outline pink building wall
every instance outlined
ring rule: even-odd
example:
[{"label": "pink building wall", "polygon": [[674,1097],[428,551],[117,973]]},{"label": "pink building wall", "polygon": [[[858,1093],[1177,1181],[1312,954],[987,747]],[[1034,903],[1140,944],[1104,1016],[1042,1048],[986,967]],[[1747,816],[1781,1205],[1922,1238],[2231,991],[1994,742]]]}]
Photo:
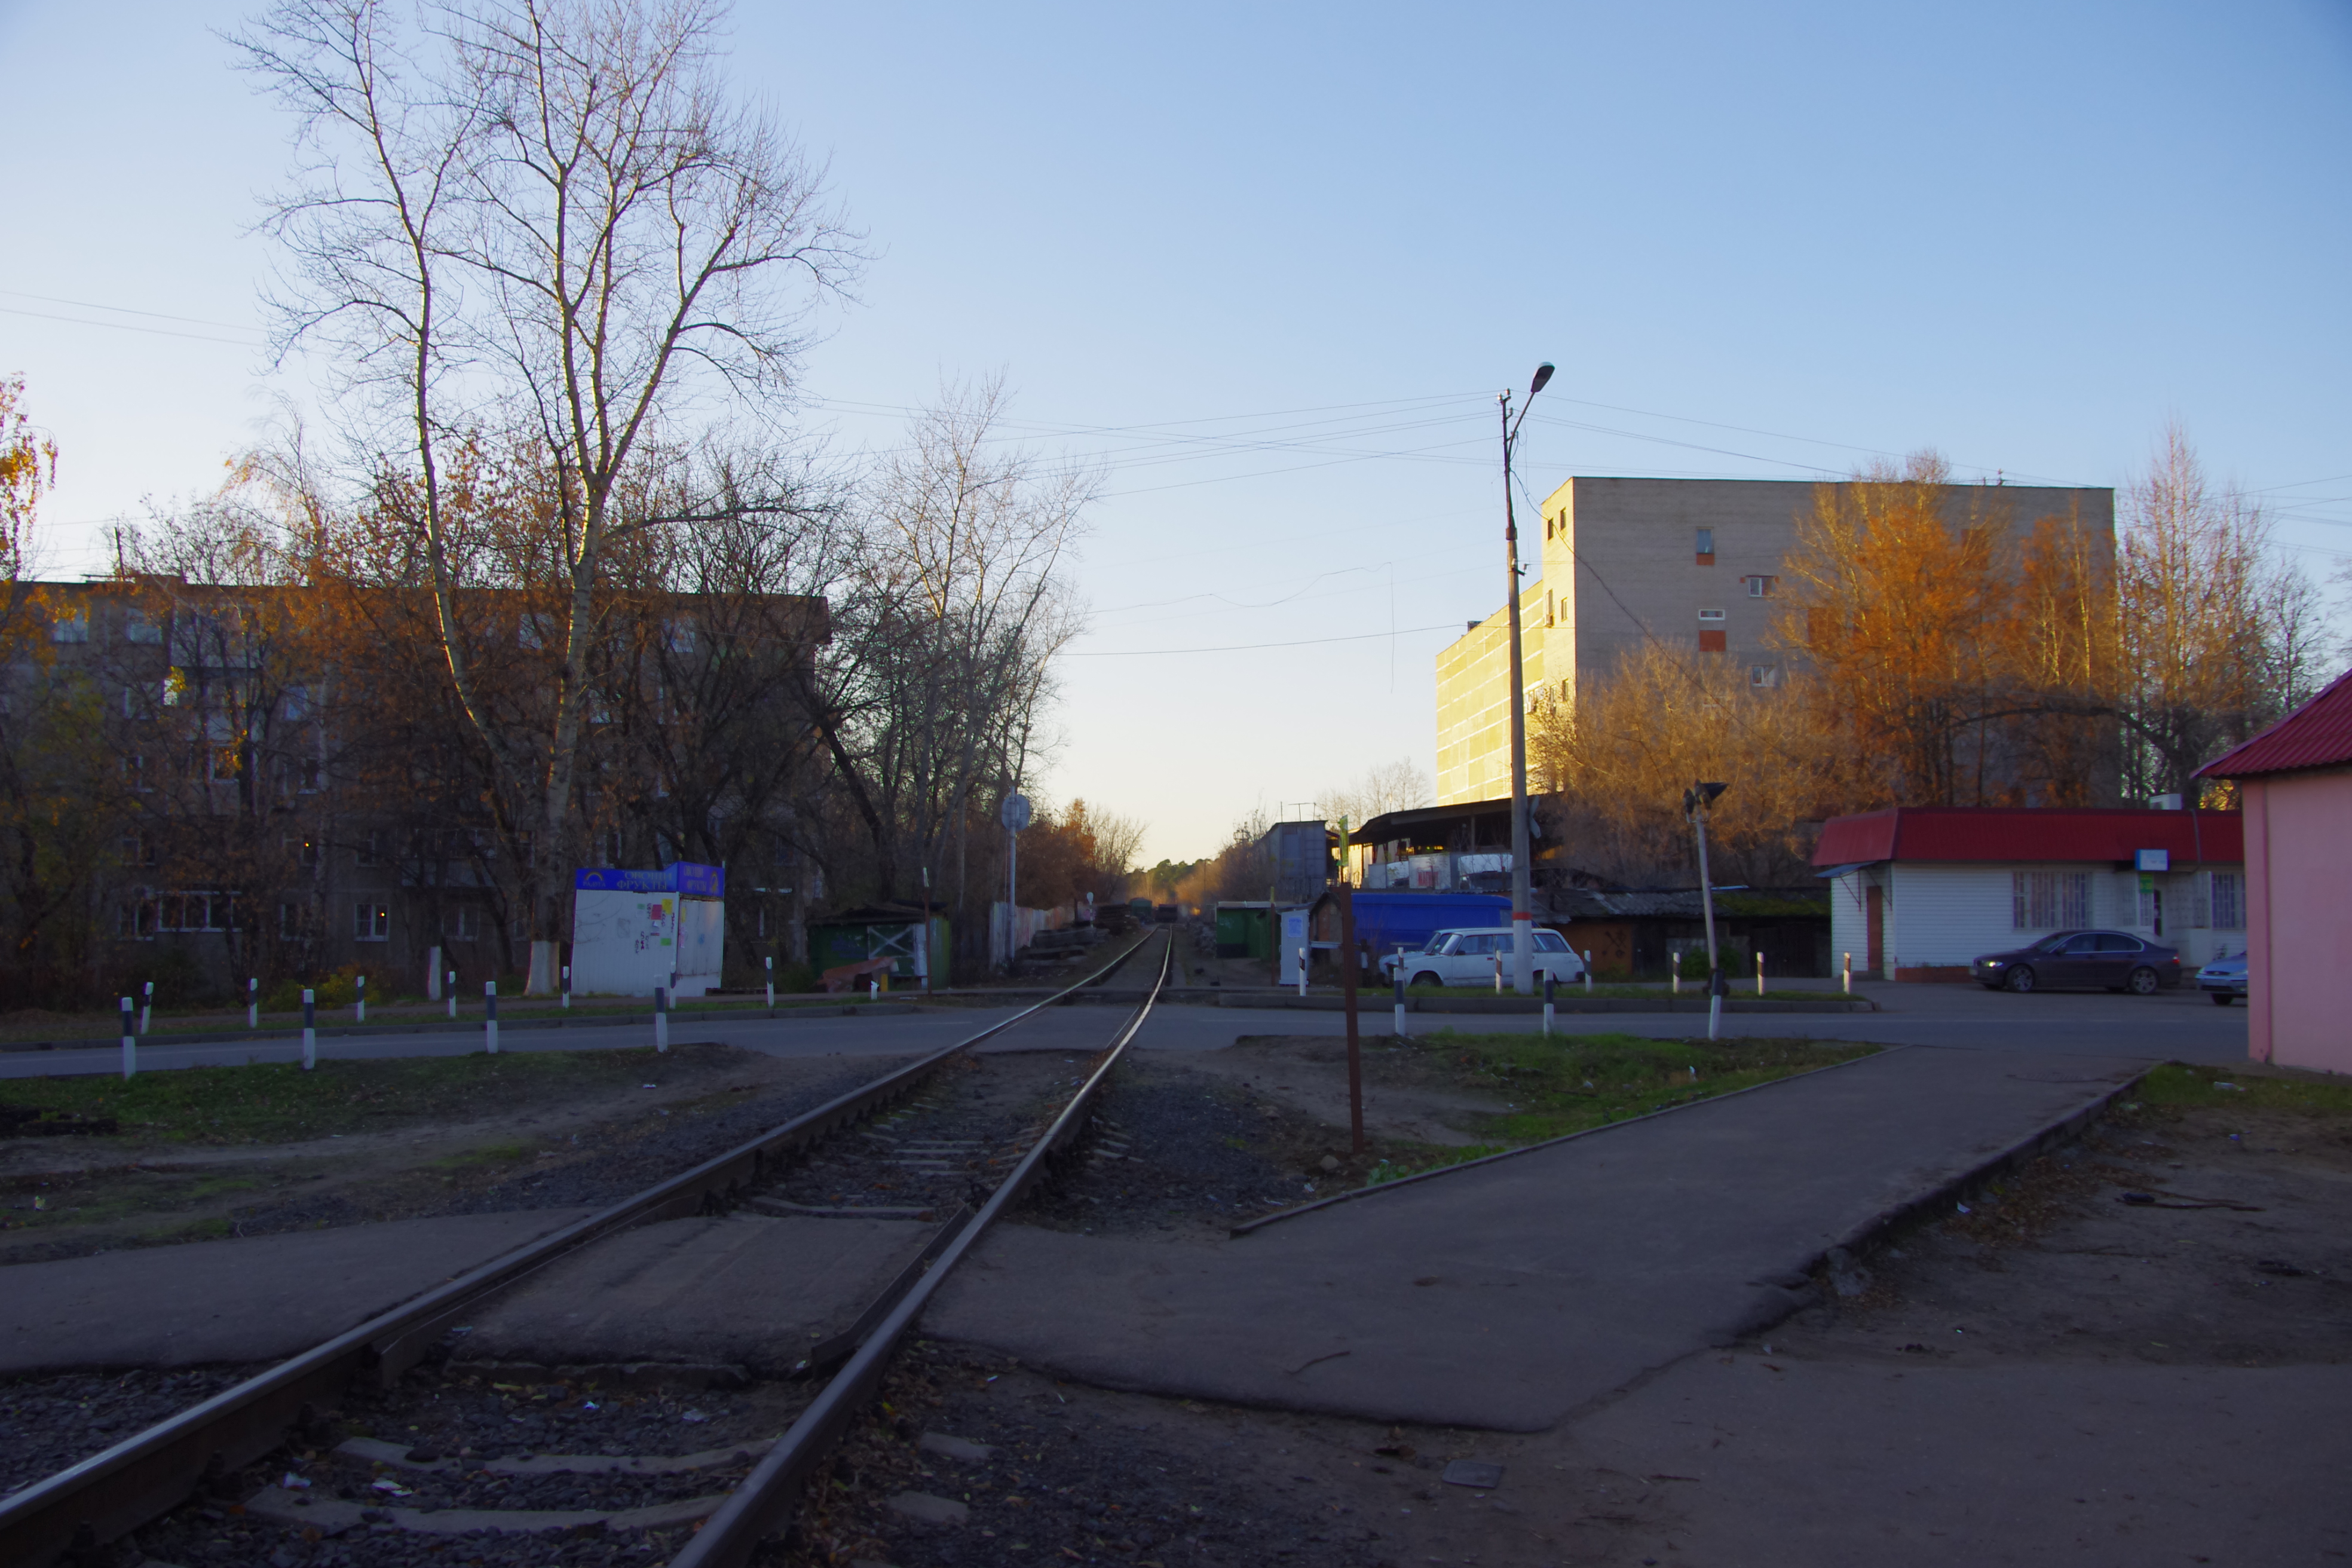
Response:
[{"label": "pink building wall", "polygon": [[2250,1055],[2253,1060],[2352,1075],[2352,770],[2326,770],[2242,779],[2248,889]]}]

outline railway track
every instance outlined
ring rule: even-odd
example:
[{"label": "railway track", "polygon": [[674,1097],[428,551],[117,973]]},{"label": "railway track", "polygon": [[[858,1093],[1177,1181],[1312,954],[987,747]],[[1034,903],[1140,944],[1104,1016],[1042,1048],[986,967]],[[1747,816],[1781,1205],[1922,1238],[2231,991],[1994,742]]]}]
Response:
[{"label": "railway track", "polygon": [[[1167,983],[1176,955],[1173,938],[1155,931],[1050,998],[572,1225],[528,1244],[0,1500],[0,1563],[90,1568],[140,1561],[116,1545],[156,1521],[199,1562],[375,1563],[484,1560],[479,1551],[419,1559],[404,1549],[417,1539],[480,1531],[562,1547],[495,1562],[656,1562],[670,1534],[693,1531],[667,1560],[679,1568],[741,1564],[790,1521],[803,1487],[879,1385],[893,1352],[936,1288],[984,1234],[1076,1147],[1097,1097]],[[535,1388],[449,1358],[453,1331],[648,1223],[735,1215],[920,1227],[921,1243],[878,1294],[843,1305],[840,1328],[746,1388],[693,1401],[631,1393],[632,1378],[660,1385],[663,1371],[600,1358],[608,1387],[557,1378]],[[992,1084],[972,1048],[1139,961],[1155,970],[1145,996],[1089,1062],[1069,1058]],[[362,1410],[369,1436],[352,1436],[334,1413],[342,1403]],[[268,1458],[271,1473],[261,1485],[249,1468]]]}]

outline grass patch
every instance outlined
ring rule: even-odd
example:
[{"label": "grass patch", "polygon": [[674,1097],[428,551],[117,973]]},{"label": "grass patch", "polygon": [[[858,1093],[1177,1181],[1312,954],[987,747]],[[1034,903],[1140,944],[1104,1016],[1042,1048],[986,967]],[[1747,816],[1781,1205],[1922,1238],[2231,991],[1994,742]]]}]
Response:
[{"label": "grass patch", "polygon": [[1409,1042],[1459,1082],[1502,1097],[1511,1109],[1471,1120],[1480,1142],[1406,1163],[1387,1163],[1371,1176],[1374,1182],[1474,1159],[1671,1108],[1875,1053],[1880,1046],[1797,1038],[1664,1039],[1620,1034],[1543,1037],[1518,1033],[1464,1033],[1446,1030]]},{"label": "grass patch", "polygon": [[2133,1107],[2167,1110],[2222,1109],[2274,1110],[2314,1116],[2352,1116],[2352,1082],[2298,1077],[2273,1076],[2264,1069],[2168,1063],[2150,1070],[2135,1093]]},{"label": "grass patch", "polygon": [[0,1080],[0,1104],[119,1121],[121,1137],[205,1145],[289,1142],[389,1129],[418,1121],[478,1119],[572,1095],[669,1080],[678,1070],[715,1064],[726,1047],[687,1046],[660,1058],[651,1047],[321,1062],[310,1073],[292,1063],[175,1069],[144,1073],[130,1080],[93,1076]]}]

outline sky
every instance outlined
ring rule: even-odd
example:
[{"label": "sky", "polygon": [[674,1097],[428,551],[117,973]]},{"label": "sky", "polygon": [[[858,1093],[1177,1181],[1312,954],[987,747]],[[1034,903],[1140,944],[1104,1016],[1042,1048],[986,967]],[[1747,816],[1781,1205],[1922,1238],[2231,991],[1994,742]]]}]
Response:
[{"label": "sky", "polygon": [[[1504,596],[1496,394],[1550,360],[1559,374],[1531,408],[1517,461],[1528,497],[1579,474],[1818,479],[1932,446],[1966,479],[2124,486],[2177,418],[2216,474],[2260,494],[2284,554],[2322,579],[2352,562],[2351,289],[2352,6],[2345,4],[1596,5],[808,5],[771,2],[734,16],[733,78],[815,157],[873,258],[805,360],[798,428],[844,458],[887,447],[945,383],[1001,374],[1014,395],[1012,433],[1102,476],[1076,576],[1090,616],[1060,664],[1056,736],[1038,791],[1144,821],[1146,860],[1209,854],[1254,810],[1279,816],[1394,758],[1433,764],[1434,654]],[[288,163],[288,123],[232,68],[220,38],[249,8],[199,0],[63,6],[0,0],[0,143],[18,150],[0,258],[0,361],[63,456],[43,522],[47,575],[99,570],[106,522],[205,491],[286,407],[318,413],[318,366],[268,363],[257,297],[274,259],[254,220]]]}]

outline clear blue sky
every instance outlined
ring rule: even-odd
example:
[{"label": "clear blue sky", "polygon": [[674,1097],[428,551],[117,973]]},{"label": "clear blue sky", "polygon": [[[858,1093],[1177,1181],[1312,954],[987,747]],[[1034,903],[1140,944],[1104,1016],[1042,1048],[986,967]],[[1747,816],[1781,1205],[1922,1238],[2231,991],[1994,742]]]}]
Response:
[{"label": "clear blue sky", "polygon": [[[1110,472],[1080,572],[1096,616],[1064,668],[1063,745],[1045,787],[1148,819],[1150,858],[1204,852],[1252,805],[1276,810],[1394,756],[1432,760],[1432,658],[1450,630],[1501,601],[1493,395],[1549,357],[1561,368],[1528,427],[1523,469],[1538,497],[1573,472],[1809,478],[1932,444],[1963,471],[2083,485],[2126,482],[2168,416],[2182,418],[2215,471],[2267,493],[2289,553],[2323,576],[2352,556],[2352,443],[2347,443],[2352,8],[2314,2],[2219,5],[2135,5],[1376,6],[745,5],[737,22],[736,71],[818,153],[877,258],[808,365],[808,427],[845,452],[891,442],[898,416],[950,376],[1003,372],[1048,450],[1107,454]],[[0,142],[15,153],[0,286],[0,373],[19,370],[65,458],[47,531],[53,572],[90,569],[105,519],[209,488],[278,398],[308,395],[300,373],[271,376],[251,345],[267,248],[247,227],[284,163],[284,130],[210,36],[244,8],[209,4],[0,4]],[[1370,638],[1227,653],[1121,655],[1364,635]]]}]

